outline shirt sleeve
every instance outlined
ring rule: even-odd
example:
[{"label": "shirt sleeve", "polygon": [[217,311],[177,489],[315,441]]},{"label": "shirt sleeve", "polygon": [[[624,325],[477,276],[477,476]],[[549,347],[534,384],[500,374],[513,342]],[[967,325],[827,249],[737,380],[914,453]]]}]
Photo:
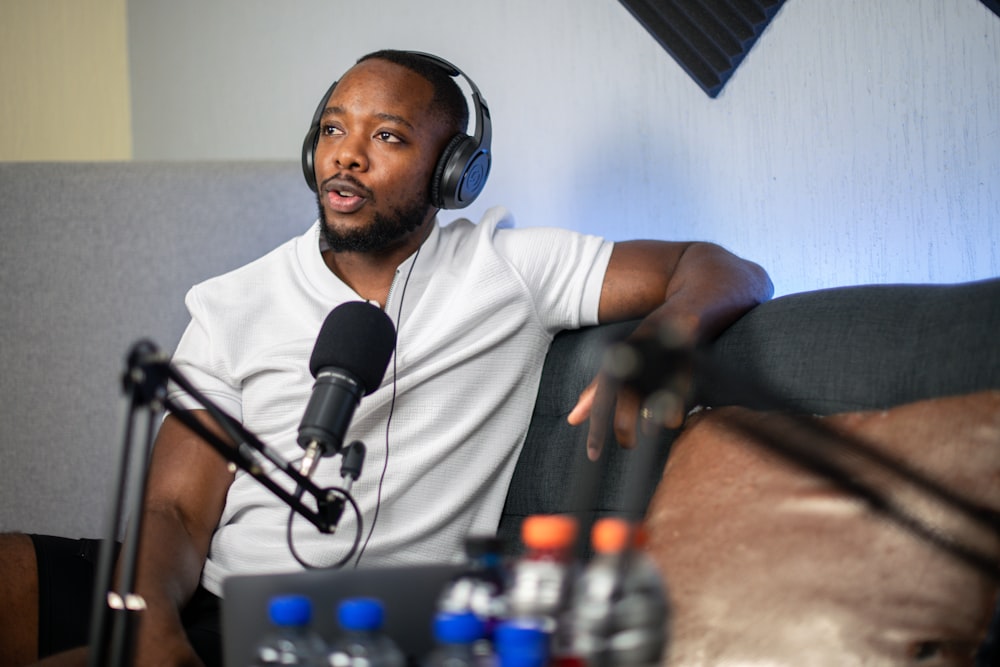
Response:
[{"label": "shirt sleeve", "polygon": [[[240,384],[234,380],[221,359],[213,357],[212,330],[209,314],[199,298],[197,287],[190,289],[185,298],[185,303],[191,316],[191,320],[181,338],[172,358],[175,369],[209,400],[236,419],[242,420],[242,405]],[[169,388],[168,397],[176,402],[184,409],[197,409],[203,407],[199,401],[172,382]]]},{"label": "shirt sleeve", "polygon": [[562,229],[545,227],[514,229],[507,227],[497,227],[495,240],[498,250],[511,262],[532,294],[542,321],[549,331],[577,328],[597,324],[601,293],[606,271],[614,244],[603,238]]}]

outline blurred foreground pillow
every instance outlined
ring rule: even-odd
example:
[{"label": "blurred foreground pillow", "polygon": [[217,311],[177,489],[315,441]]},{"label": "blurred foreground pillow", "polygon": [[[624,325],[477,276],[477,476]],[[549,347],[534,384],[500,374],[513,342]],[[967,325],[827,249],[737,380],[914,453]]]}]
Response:
[{"label": "blurred foreground pillow", "polygon": [[[806,418],[804,427],[777,413],[757,413],[741,408],[722,408],[697,415],[676,442],[648,514],[651,551],[666,577],[674,608],[669,665],[673,666],[728,666],[969,665],[984,637],[997,596],[1000,543],[996,533],[968,519],[838,441],[817,435],[810,426],[820,424],[863,442],[983,508],[1000,512],[1000,391],[917,402],[889,410]],[[939,535],[975,550],[994,566],[992,577],[869,508],[869,504],[758,444],[748,432],[780,435],[799,452],[825,454],[827,463],[836,464]]]}]

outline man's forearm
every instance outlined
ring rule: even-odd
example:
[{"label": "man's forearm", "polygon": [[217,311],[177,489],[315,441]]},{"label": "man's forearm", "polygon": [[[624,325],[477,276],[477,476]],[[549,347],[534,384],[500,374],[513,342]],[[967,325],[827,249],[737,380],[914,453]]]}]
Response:
[{"label": "man's forearm", "polygon": [[700,342],[713,339],[737,319],[756,305],[769,299],[773,293],[773,286],[767,272],[757,264],[741,258],[712,243],[692,243],[684,251],[669,282],[663,305],[651,313],[636,331],[636,336],[656,334],[655,328],[666,326],[684,342]]},{"label": "man's forearm", "polygon": [[176,660],[177,665],[193,659],[193,652],[186,638],[181,621],[181,610],[193,594],[198,585],[208,546],[206,537],[192,535],[178,511],[163,507],[149,507],[144,512],[136,575],[135,591],[144,599],[147,608],[141,614],[136,647],[137,655],[153,663],[152,654],[179,656]]}]

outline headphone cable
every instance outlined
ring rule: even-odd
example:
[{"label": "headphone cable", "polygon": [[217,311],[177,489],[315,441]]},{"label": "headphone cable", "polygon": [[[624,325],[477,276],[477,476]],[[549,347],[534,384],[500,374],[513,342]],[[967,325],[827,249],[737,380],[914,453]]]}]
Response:
[{"label": "headphone cable", "polygon": [[402,323],[401,318],[404,299],[409,281],[422,248],[422,244],[416,251],[404,281],[397,311],[396,336],[393,357],[393,371],[392,394],[385,430],[385,453],[382,471],[378,483],[375,509],[369,529],[368,534],[355,559],[354,568],[357,568],[372,536],[379,514],[383,485],[387,471],[389,458],[389,433],[397,395],[397,380],[399,341],[399,331]]}]

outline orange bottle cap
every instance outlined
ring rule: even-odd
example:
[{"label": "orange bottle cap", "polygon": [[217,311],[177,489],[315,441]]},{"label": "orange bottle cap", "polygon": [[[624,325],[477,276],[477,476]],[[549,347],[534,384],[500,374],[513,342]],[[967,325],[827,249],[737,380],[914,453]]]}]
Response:
[{"label": "orange bottle cap", "polygon": [[625,550],[630,535],[633,531],[631,525],[624,519],[616,517],[606,517],[598,520],[594,523],[591,534],[591,542],[595,552],[604,554],[619,552]]},{"label": "orange bottle cap", "polygon": [[525,519],[522,525],[522,539],[525,545],[531,548],[542,549],[551,549],[568,548],[573,544],[577,533],[577,522],[573,517],[566,515],[534,515]]}]

